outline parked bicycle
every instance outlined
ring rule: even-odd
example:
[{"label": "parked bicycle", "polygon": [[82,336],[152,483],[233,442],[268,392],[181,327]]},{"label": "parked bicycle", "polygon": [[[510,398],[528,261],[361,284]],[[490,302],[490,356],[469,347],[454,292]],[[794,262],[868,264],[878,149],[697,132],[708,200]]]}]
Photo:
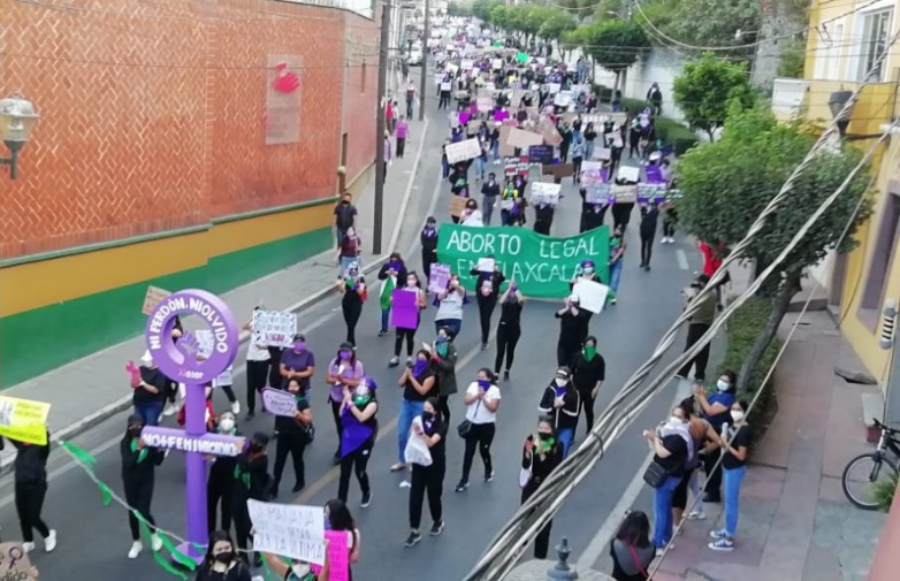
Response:
[{"label": "parked bicycle", "polygon": [[[842,479],[842,488],[849,501],[859,508],[866,510],[875,510],[880,508],[880,504],[876,499],[875,490],[881,483],[894,482],[898,471],[896,458],[900,458],[900,428],[893,428],[885,425],[876,419],[875,426],[881,430],[881,435],[875,450],[858,456],[849,461],[843,472]],[[893,454],[893,458],[889,455],[889,451]]]}]

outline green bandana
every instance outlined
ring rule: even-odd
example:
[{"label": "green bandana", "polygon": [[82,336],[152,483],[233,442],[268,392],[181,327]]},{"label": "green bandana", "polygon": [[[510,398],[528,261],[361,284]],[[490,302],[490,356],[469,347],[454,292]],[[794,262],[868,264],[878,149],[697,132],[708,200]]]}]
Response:
[{"label": "green bandana", "polygon": [[449,349],[449,346],[447,342],[443,342],[436,345],[436,351],[441,358],[446,357]]},{"label": "green bandana", "polygon": [[352,399],[354,403],[358,408],[364,408],[371,400],[371,395],[361,396],[363,397],[357,396]]},{"label": "green bandana", "polygon": [[[145,460],[148,455],[149,451],[146,447],[140,450],[137,462],[139,464]],[[130,444],[130,448],[132,453],[138,451],[139,447],[137,438],[132,440]]]},{"label": "green bandana", "polygon": [[250,487],[250,473],[244,473],[241,469],[239,464],[235,468],[234,475],[235,479],[241,481],[248,490]]},{"label": "green bandana", "polygon": [[588,362],[592,361],[597,354],[596,347],[592,346],[585,346],[583,350],[583,354],[586,361]]},{"label": "green bandana", "polygon": [[539,443],[542,454],[546,455],[552,448],[555,443],[555,438],[550,438],[546,440],[539,439]]}]

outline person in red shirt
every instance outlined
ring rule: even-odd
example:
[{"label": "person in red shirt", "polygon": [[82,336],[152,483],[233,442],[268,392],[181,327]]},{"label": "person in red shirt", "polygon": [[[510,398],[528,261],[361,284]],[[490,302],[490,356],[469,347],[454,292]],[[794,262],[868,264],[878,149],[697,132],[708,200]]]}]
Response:
[{"label": "person in red shirt", "polygon": [[[712,245],[705,242],[699,242],[698,247],[703,257],[703,262],[702,273],[710,278],[718,271],[728,253],[727,246],[723,243]],[[730,273],[726,272],[724,277],[715,286],[718,308],[721,312],[723,308],[721,289],[722,286],[730,282]]]},{"label": "person in red shirt", "polygon": [[392,100],[388,99],[386,106],[386,124],[387,128],[391,135],[393,134],[394,130],[394,111],[393,104]]}]

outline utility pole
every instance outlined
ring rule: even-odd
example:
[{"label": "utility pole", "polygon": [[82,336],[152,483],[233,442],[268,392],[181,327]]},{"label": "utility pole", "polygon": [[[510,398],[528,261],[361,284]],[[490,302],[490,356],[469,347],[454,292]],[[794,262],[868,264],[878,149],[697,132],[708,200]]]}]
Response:
[{"label": "utility pole", "polygon": [[382,250],[383,210],[384,184],[386,164],[384,146],[386,127],[386,110],[387,98],[386,91],[388,64],[388,48],[389,40],[391,0],[384,0],[381,23],[381,37],[379,50],[378,101],[378,111],[376,125],[376,177],[374,211],[373,254],[379,256]]},{"label": "utility pole", "polygon": [[430,38],[430,0],[425,0],[424,31],[424,35],[422,51],[422,59],[420,87],[419,121],[424,121],[425,115],[425,99],[426,101],[428,73],[427,75],[428,51],[428,42]]}]

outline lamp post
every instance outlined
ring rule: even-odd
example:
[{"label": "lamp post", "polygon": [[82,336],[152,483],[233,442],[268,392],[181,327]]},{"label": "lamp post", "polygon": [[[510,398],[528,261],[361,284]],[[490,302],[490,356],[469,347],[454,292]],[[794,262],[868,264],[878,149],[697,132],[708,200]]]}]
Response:
[{"label": "lamp post", "polygon": [[21,95],[15,94],[8,98],[0,99],[0,137],[10,152],[10,157],[0,157],[0,165],[10,165],[10,179],[16,179],[18,158],[21,151],[30,137],[31,132],[40,116],[36,113],[33,103],[25,99]]}]

